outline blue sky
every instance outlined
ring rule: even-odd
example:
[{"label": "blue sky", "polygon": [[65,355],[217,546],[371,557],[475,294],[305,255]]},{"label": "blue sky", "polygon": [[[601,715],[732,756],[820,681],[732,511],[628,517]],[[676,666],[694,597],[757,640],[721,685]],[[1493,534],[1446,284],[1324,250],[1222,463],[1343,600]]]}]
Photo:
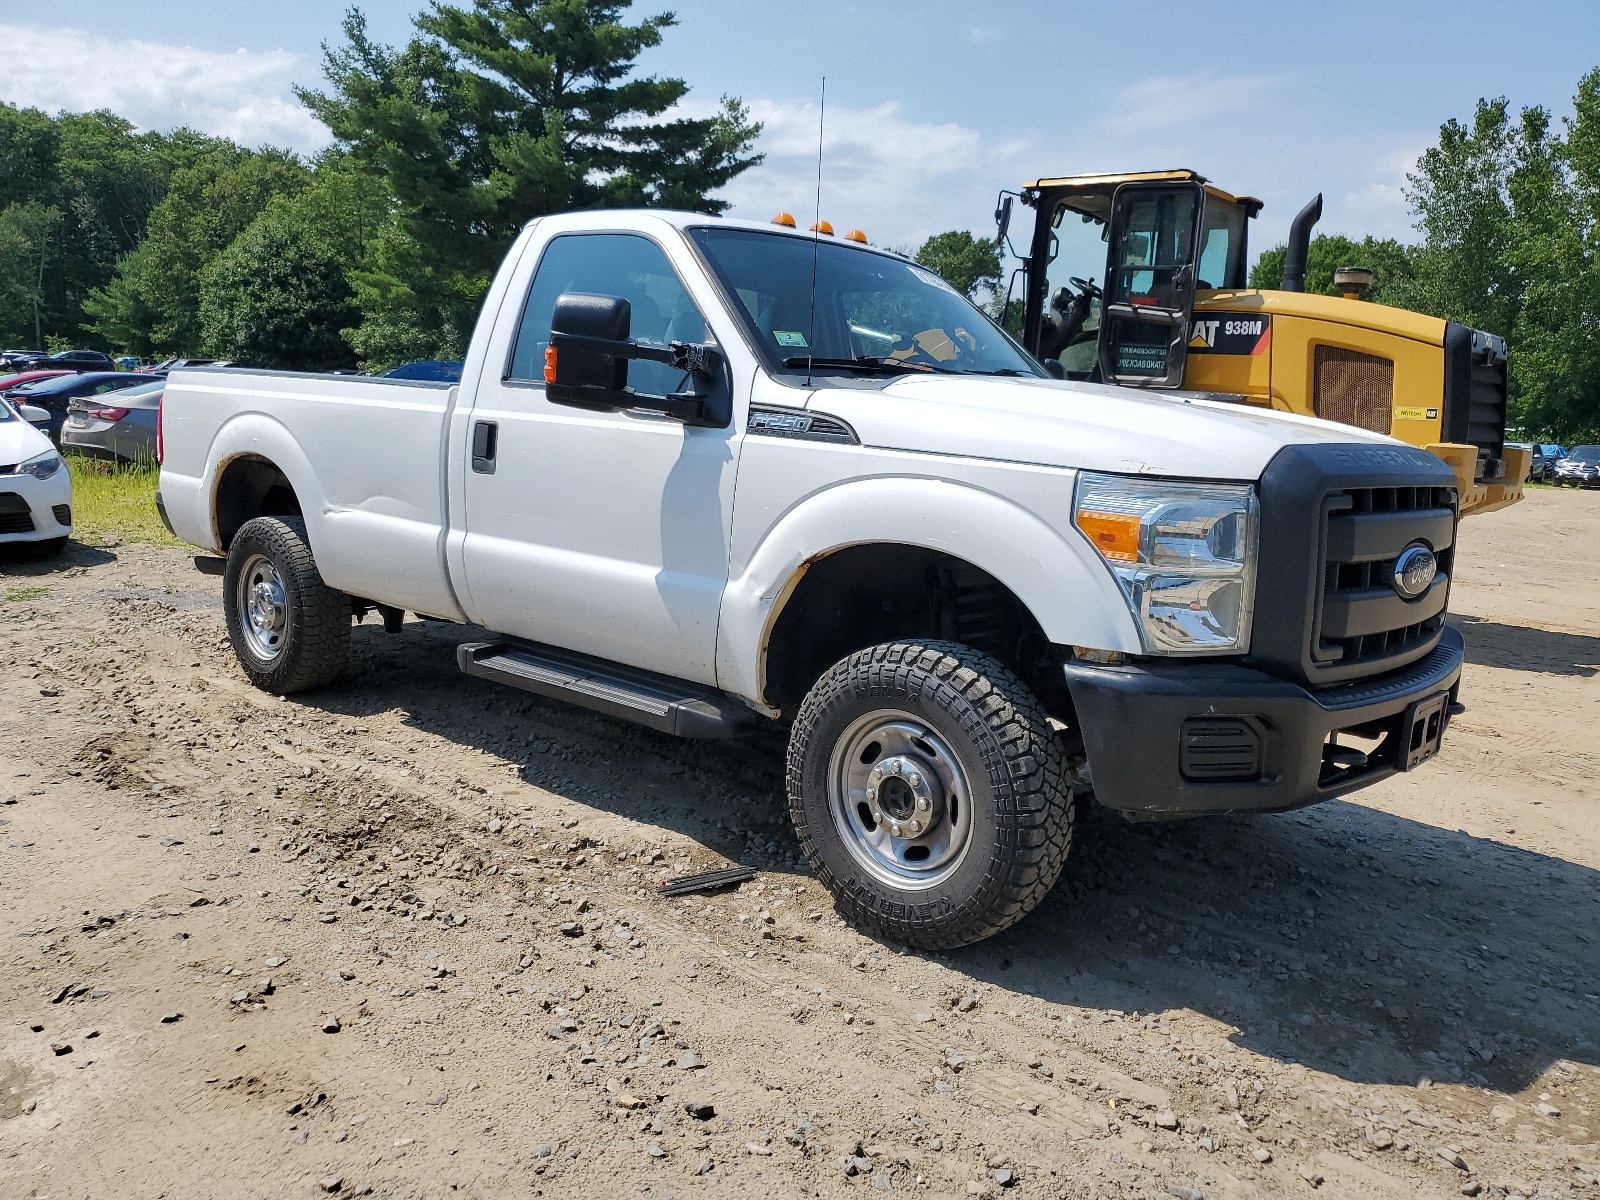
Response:
[{"label": "blue sky", "polygon": [[[1468,117],[1480,95],[1566,112],[1577,78],[1600,63],[1600,4],[1595,0],[1506,3],[1422,2],[1139,4],[901,2],[775,4],[759,0],[683,0],[673,6],[682,23],[642,65],[690,81],[692,106],[709,105],[724,93],[742,96],[765,123],[766,163],[728,187],[737,215],[764,218],[780,208],[809,213],[813,187],[818,80],[827,75],[829,112],[822,213],[840,227],[861,226],[879,243],[911,247],[933,232],[956,227],[986,230],[996,191],[1041,175],[1186,165],[1267,203],[1251,239],[1257,250],[1281,239],[1294,210],[1319,189],[1327,198],[1322,231],[1411,237],[1403,177],[1447,116]],[[342,5],[305,0],[220,4],[212,0],[0,0],[0,99],[54,108],[112,107],[147,128],[186,123],[244,140],[315,149],[326,135],[294,102],[289,84],[320,82],[319,43],[338,38]],[[377,38],[403,41],[418,0],[375,0],[364,7]]]}]

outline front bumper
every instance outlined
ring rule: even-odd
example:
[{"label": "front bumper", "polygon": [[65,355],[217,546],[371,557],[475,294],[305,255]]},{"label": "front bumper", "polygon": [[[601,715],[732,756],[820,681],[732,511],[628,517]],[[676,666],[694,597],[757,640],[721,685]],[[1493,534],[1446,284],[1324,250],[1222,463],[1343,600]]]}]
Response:
[{"label": "front bumper", "polygon": [[31,542],[53,539],[70,534],[72,525],[70,472],[64,466],[48,479],[42,481],[20,473],[0,474],[0,543]]},{"label": "front bumper", "polygon": [[[1422,659],[1397,672],[1314,691],[1247,667],[1190,660],[1111,667],[1072,660],[1064,669],[1085,742],[1097,800],[1133,818],[1153,819],[1234,812],[1277,812],[1301,807],[1360,789],[1417,764],[1425,753],[1412,738],[1441,735],[1459,686],[1464,644],[1460,632],[1446,625],[1437,646]],[[1343,731],[1362,738],[1383,738],[1360,765],[1326,749],[1329,735]]]}]

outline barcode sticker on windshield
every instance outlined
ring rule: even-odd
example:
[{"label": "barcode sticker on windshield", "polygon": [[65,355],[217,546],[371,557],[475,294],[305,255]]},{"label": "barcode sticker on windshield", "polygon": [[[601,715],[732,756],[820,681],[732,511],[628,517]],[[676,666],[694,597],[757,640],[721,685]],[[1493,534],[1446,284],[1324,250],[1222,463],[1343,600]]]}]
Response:
[{"label": "barcode sticker on windshield", "polygon": [[773,336],[780,346],[789,347],[807,348],[808,344],[806,337],[803,333],[795,331],[773,330]]}]

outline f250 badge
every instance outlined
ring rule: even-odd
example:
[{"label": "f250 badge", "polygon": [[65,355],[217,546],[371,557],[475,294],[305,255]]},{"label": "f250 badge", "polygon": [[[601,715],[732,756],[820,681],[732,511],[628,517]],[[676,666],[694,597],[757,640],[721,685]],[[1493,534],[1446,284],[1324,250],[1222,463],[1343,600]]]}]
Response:
[{"label": "f250 badge", "polygon": [[1255,355],[1265,353],[1270,343],[1271,319],[1267,314],[1225,313],[1198,314],[1192,321],[1188,349],[1191,354]]}]

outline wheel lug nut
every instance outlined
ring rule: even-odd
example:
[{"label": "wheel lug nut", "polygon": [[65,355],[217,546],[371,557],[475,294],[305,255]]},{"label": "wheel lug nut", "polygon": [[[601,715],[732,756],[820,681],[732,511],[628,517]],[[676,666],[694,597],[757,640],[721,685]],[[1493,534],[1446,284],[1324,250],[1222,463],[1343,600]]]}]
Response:
[{"label": "wheel lug nut", "polygon": [[924,798],[919,798],[917,801],[916,806],[918,810],[926,812],[931,808],[930,804],[928,800]]}]

